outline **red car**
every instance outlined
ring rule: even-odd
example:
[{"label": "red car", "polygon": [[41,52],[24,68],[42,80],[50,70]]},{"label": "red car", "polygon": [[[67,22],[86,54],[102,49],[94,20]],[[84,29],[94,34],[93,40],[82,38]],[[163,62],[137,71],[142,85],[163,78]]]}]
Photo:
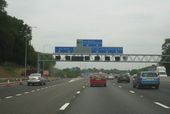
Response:
[{"label": "red car", "polygon": [[90,85],[91,87],[96,86],[105,86],[106,88],[107,83],[106,78],[103,76],[98,75],[96,76],[91,76],[90,79]]}]

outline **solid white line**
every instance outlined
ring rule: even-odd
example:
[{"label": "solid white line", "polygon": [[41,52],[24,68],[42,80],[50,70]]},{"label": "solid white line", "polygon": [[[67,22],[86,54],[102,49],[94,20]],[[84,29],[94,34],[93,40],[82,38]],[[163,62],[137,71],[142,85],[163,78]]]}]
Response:
[{"label": "solid white line", "polygon": [[23,94],[16,94],[16,96],[21,96]]},{"label": "solid white line", "polygon": [[13,97],[14,96],[9,96],[4,98],[9,99]]},{"label": "solid white line", "polygon": [[170,107],[165,105],[158,102],[153,102],[156,104],[166,109],[170,109]]},{"label": "solid white line", "polygon": [[85,86],[83,86],[83,89],[85,89]]},{"label": "solid white line", "polygon": [[68,107],[70,103],[65,103],[59,110],[63,111],[64,110]]},{"label": "solid white line", "polygon": [[80,94],[80,91],[77,91],[76,94]]},{"label": "solid white line", "polygon": [[41,88],[41,90],[44,90],[46,88]]},{"label": "solid white line", "polygon": [[129,92],[133,94],[136,93],[134,91],[130,90]]},{"label": "solid white line", "polygon": [[30,92],[24,92],[24,94],[28,94]]}]

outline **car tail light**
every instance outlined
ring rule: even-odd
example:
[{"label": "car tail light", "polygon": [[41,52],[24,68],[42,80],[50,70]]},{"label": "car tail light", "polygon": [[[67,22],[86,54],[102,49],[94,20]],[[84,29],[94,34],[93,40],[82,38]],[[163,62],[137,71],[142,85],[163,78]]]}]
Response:
[{"label": "car tail light", "polygon": [[140,80],[144,79],[142,78],[144,77],[140,76]]}]

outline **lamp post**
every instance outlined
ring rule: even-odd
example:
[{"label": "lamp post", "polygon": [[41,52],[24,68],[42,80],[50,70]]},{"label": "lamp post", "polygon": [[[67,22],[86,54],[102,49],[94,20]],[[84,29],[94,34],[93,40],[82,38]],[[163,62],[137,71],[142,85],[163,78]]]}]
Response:
[{"label": "lamp post", "polygon": [[[28,49],[27,50],[28,46],[28,41],[30,41],[27,37],[25,40],[25,78],[27,74],[27,61]],[[31,38],[31,33],[33,28],[38,28],[36,26],[32,27],[30,25],[30,35],[29,33],[30,36],[29,37]]]},{"label": "lamp post", "polygon": [[27,37],[25,40],[25,78],[27,74]]}]

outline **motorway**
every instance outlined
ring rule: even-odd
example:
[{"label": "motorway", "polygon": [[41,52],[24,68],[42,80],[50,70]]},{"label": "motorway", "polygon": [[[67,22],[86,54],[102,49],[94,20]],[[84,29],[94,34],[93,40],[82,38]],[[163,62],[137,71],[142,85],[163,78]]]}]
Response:
[{"label": "motorway", "polygon": [[89,87],[88,78],[77,78],[75,79],[61,79],[47,83],[47,85],[43,86],[28,86],[25,84],[21,86],[17,85],[10,87],[0,87],[0,114],[170,114],[170,82],[165,79],[161,83],[159,90],[146,88],[142,89],[136,89],[132,88],[132,84],[126,83],[117,83],[116,80],[109,80],[107,83],[107,87]]}]

